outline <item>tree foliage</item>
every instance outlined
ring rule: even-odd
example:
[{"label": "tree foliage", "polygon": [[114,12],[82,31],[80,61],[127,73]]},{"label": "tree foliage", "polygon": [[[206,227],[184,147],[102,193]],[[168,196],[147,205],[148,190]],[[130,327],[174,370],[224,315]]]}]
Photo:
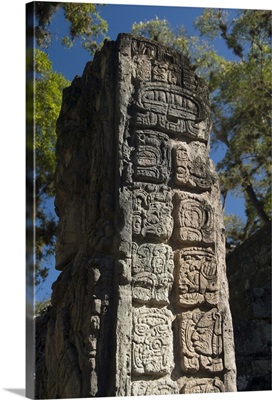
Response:
[{"label": "tree foliage", "polygon": [[244,223],[242,219],[237,215],[233,213],[230,214],[226,215],[225,214],[224,219],[225,229],[227,238],[228,238],[227,242],[227,246],[231,248],[235,247],[240,244],[245,240],[244,233]]},{"label": "tree foliage", "polygon": [[[234,238],[234,230],[228,229],[229,233],[234,241],[244,240],[271,217],[271,189],[270,185],[271,173],[271,96],[272,92],[271,65],[271,11],[242,10],[232,11],[217,9],[204,9],[203,13],[195,22],[195,28],[200,31],[200,36],[189,37],[183,29],[179,28],[174,31],[166,20],[156,19],[132,25],[132,30],[135,34],[142,35],[161,42],[180,51],[189,58],[196,73],[206,79],[211,93],[211,107],[213,120],[212,145],[224,144],[226,151],[225,155],[217,167],[220,175],[222,192],[226,196],[228,190],[245,196],[247,221],[241,234],[241,225],[239,220],[239,233]],[[213,47],[213,40],[220,36],[232,56],[227,58],[220,56]],[[232,216],[229,221],[234,221]]]},{"label": "tree foliage", "polygon": [[236,11],[233,17],[229,11],[217,9],[206,9],[196,23],[196,27],[200,30],[200,34],[212,40],[216,37],[221,37],[234,56],[234,61],[225,61],[216,73],[211,69],[208,76],[212,97],[211,102],[214,122],[212,139],[214,143],[219,142],[223,143],[227,149],[225,156],[218,165],[221,178],[221,184],[224,191],[232,190],[243,192],[245,196],[247,221],[245,227],[245,238],[259,227],[261,223],[267,222],[271,217],[271,129],[272,105],[271,100],[272,90],[271,67],[271,12],[263,10],[242,10]]},{"label": "tree foliage", "polygon": [[[62,91],[66,87],[71,83],[60,73],[53,71],[51,62],[45,50],[51,45],[54,35],[49,28],[54,16],[58,12],[62,12],[67,24],[68,34],[62,38],[62,44],[67,47],[71,47],[76,39],[92,56],[100,46],[107,32],[107,22],[100,17],[96,4],[48,2],[34,2],[34,33],[33,44],[37,44],[34,50],[34,95],[35,99],[33,111],[34,115],[34,164],[35,217],[35,285],[42,283],[48,275],[48,267],[45,266],[49,256],[54,254],[56,224],[55,215],[48,213],[48,201],[52,200],[54,195],[55,150],[56,138],[56,121],[59,115],[62,99]],[[32,58],[29,51],[27,57],[27,71],[31,71],[31,65]]]},{"label": "tree foliage", "polygon": [[132,33],[136,35],[146,37],[159,42],[180,52],[191,60],[192,68],[196,68],[201,69],[203,75],[206,67],[214,63],[214,58],[217,61],[218,56],[211,45],[206,41],[197,36],[188,35],[184,27],[179,25],[176,29],[172,28],[170,23],[165,19],[161,20],[156,17],[155,19],[143,22],[135,23],[132,26]]},{"label": "tree foliage", "polygon": [[50,45],[52,40],[53,34],[50,30],[50,23],[55,13],[61,10],[68,25],[68,34],[62,37],[62,44],[68,47],[71,47],[76,39],[80,42],[81,45],[93,55],[97,49],[98,49],[106,35],[108,28],[107,22],[101,18],[96,4],[75,3],[67,2],[62,3],[58,2],[36,2],[35,14],[36,18],[35,34],[38,46],[42,47],[46,47]]},{"label": "tree foliage", "polygon": [[41,266],[42,262],[47,260],[47,257],[53,253],[54,242],[56,227],[54,216],[49,214],[44,203],[54,196],[54,190],[53,179],[55,168],[56,123],[61,107],[63,89],[70,84],[60,73],[53,72],[52,65],[47,56],[43,51],[36,49],[35,54],[35,70],[36,74],[35,85],[35,101],[34,105],[35,125],[34,150],[36,163],[35,164],[35,194],[36,216],[36,249],[35,253],[36,259],[36,284],[40,283],[47,277],[48,268]]},{"label": "tree foliage", "polygon": [[177,50],[181,52],[185,55],[189,57],[191,53],[190,49],[190,45],[192,45],[197,41],[198,37],[187,37],[185,29],[181,26],[174,30],[172,28],[169,22],[165,19],[161,20],[156,17],[155,19],[144,22],[134,23],[132,27],[132,31],[135,35],[147,37],[157,41]]}]

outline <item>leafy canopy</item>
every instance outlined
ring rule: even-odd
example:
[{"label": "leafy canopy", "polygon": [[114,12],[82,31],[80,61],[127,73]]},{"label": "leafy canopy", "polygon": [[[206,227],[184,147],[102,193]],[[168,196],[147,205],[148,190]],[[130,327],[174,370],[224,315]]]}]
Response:
[{"label": "leafy canopy", "polygon": [[214,144],[221,142],[226,146],[227,150],[225,156],[217,166],[220,173],[222,189],[226,192],[230,190],[244,193],[246,204],[246,210],[247,220],[244,232],[244,238],[255,231],[261,224],[268,221],[271,217],[271,126],[272,108],[271,98],[272,90],[271,67],[271,12],[263,10],[238,10],[232,16],[230,11],[215,9],[206,9],[196,22],[196,26],[199,30],[201,35],[211,40],[217,37],[222,37],[228,49],[232,52],[235,60],[224,62],[217,73],[211,70],[208,77],[212,92],[211,99],[214,125],[212,139]]},{"label": "leafy canopy", "polygon": [[38,46],[43,47],[47,47],[52,43],[53,34],[50,30],[50,23],[55,13],[62,9],[66,21],[68,25],[68,34],[62,37],[62,44],[69,48],[71,47],[76,39],[80,42],[81,45],[93,55],[99,47],[106,35],[108,28],[108,24],[100,15],[96,4],[75,3],[67,2],[62,3],[58,2],[36,2],[35,15],[36,19],[35,34]]},{"label": "leafy canopy", "polygon": [[[58,12],[62,12],[67,26],[68,34],[62,37],[62,44],[69,49],[77,40],[83,48],[93,55],[100,46],[106,34],[108,27],[106,21],[100,17],[97,5],[80,3],[40,2],[34,2],[34,41],[37,45],[34,51],[34,70],[35,80],[34,84],[35,98],[33,111],[35,124],[34,141],[35,167],[35,265],[35,281],[36,285],[40,284],[47,278],[49,268],[45,266],[49,256],[54,253],[56,226],[56,220],[54,215],[48,212],[48,202],[54,198],[54,186],[56,131],[56,121],[59,115],[62,101],[62,90],[71,83],[60,73],[54,71],[46,51],[56,37],[50,29],[50,25],[54,16]],[[29,50],[27,56],[27,72],[31,70],[32,62]]]},{"label": "leafy canopy", "polygon": [[48,256],[52,255],[55,240],[56,224],[54,216],[48,213],[45,203],[54,196],[54,190],[53,179],[55,168],[56,123],[61,107],[63,89],[69,85],[69,83],[64,76],[52,70],[52,65],[48,58],[47,54],[36,48],[35,55],[35,68],[36,74],[35,85],[35,100],[34,104],[35,126],[34,151],[36,163],[35,174],[36,232],[36,249],[35,253],[36,259],[36,284],[41,283],[46,277],[48,272],[48,268],[42,266],[42,262],[48,260]]}]

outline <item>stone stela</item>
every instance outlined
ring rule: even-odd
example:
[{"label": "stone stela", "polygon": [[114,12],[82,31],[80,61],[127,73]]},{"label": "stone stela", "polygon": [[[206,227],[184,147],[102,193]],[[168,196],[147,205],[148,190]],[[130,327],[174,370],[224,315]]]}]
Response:
[{"label": "stone stela", "polygon": [[209,136],[212,127],[207,88],[204,83],[190,68],[188,60],[179,53],[156,42],[126,34],[120,34],[115,42],[106,42],[92,62],[88,63],[81,78],[77,77],[64,92],[63,104],[58,123],[56,190],[56,205],[59,217],[56,265],[62,272],[53,288],[52,311],[48,327],[45,358],[47,373],[44,379],[45,394],[50,398],[208,393],[236,391],[236,374],[232,325],[228,296],[228,285],[225,270],[225,242],[222,210],[218,178],[209,156]]}]

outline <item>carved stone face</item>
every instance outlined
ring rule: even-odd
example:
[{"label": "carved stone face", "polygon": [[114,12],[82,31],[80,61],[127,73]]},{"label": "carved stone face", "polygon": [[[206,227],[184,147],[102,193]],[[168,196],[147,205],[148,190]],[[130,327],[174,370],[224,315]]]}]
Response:
[{"label": "carved stone face", "polygon": [[223,351],[222,332],[222,316],[215,308],[207,312],[202,312],[198,310],[188,312],[181,314],[180,321],[180,343],[182,350],[183,356],[181,360],[181,366],[183,370],[188,371],[195,372],[199,370],[212,371],[222,371],[223,367],[223,362],[222,355]]},{"label": "carved stone face", "polygon": [[212,353],[212,345],[213,325],[213,321],[209,321],[209,322],[206,327],[198,326],[196,324],[195,330],[192,335],[191,337],[194,348],[197,353],[205,355],[211,355]]},{"label": "carved stone face", "polygon": [[221,344],[220,346],[222,332],[221,323],[221,318],[219,314],[213,311],[205,313],[199,318],[195,325],[195,328],[192,334],[191,339],[195,350],[198,354],[202,354],[208,356],[214,355],[218,355],[222,351]]}]

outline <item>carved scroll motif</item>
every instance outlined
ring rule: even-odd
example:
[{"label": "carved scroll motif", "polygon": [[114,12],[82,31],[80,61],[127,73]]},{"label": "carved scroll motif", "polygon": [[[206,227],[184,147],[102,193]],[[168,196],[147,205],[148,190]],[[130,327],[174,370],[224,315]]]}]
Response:
[{"label": "carved scroll motif", "polygon": [[144,131],[137,131],[135,134],[135,140],[134,169],[134,178],[140,181],[155,182],[159,183],[167,181],[170,175],[171,155],[169,147],[167,146],[168,136],[160,132]]},{"label": "carved scroll motif", "polygon": [[183,393],[185,394],[210,393],[220,393],[225,391],[224,385],[222,381],[217,378],[212,379],[206,378],[195,378],[193,382],[190,382],[186,383],[183,389]]},{"label": "carved scroll motif", "polygon": [[133,314],[132,349],[132,371],[134,375],[143,375],[162,376],[170,372],[170,369],[172,365],[171,356],[172,335],[171,326],[171,319],[172,315],[170,311],[166,309],[159,309],[142,307],[139,309],[134,309]]},{"label": "carved scroll motif", "polygon": [[178,394],[178,389],[176,383],[169,379],[164,378],[153,381],[136,381],[132,383],[132,395],[135,396],[142,396],[147,395],[151,396],[156,395],[161,395]]},{"label": "carved scroll motif", "polygon": [[133,300],[140,303],[149,303],[147,302],[162,304],[169,304],[169,292],[172,286],[173,280],[173,270],[174,266],[172,250],[170,246],[162,244],[153,244],[147,243],[139,246],[135,243],[133,244],[132,265],[132,292]]},{"label": "carved scroll motif", "polygon": [[[200,101],[187,90],[175,85],[169,85],[162,82],[156,82],[141,85],[136,96],[137,100],[135,104],[137,110],[135,122],[137,126],[151,128],[172,134],[188,136],[196,140],[197,139],[207,141],[210,127],[210,122]],[[163,79],[163,74],[160,78]]]},{"label": "carved scroll motif", "polygon": [[171,195],[170,191],[153,192],[149,193],[144,190],[139,189],[134,191],[133,196],[133,208],[132,229],[134,235],[152,239],[156,241],[167,241],[171,236],[173,229],[173,219],[171,215],[172,207]]},{"label": "carved scroll motif", "polygon": [[217,265],[214,253],[210,248],[187,248],[177,252],[176,257],[176,261],[178,268],[177,304],[183,307],[189,308],[193,306],[197,306],[203,303],[207,305],[214,306],[218,303],[219,297],[218,284]]},{"label": "carved scroll motif", "polygon": [[201,312],[198,310],[181,314],[179,318],[180,328],[179,326],[180,340],[182,355],[181,366],[184,371],[194,373],[200,370],[215,372],[223,371],[223,351],[222,324],[223,314],[216,309],[213,309],[208,312]]},{"label": "carved scroll motif", "polygon": [[181,243],[191,243],[189,244],[198,243],[213,244],[215,240],[214,225],[214,212],[212,207],[208,203],[208,202],[201,197],[196,195],[191,195],[183,193],[178,193],[177,198],[178,196],[179,201],[175,212],[176,216],[175,220],[176,224],[175,231],[175,238]]},{"label": "carved scroll motif", "polygon": [[185,143],[179,143],[174,149],[174,180],[177,185],[184,187],[195,188],[202,191],[209,190],[215,179],[210,170],[208,157],[206,155],[206,148],[204,143],[196,142],[198,143],[193,142],[192,144],[188,145]]}]

